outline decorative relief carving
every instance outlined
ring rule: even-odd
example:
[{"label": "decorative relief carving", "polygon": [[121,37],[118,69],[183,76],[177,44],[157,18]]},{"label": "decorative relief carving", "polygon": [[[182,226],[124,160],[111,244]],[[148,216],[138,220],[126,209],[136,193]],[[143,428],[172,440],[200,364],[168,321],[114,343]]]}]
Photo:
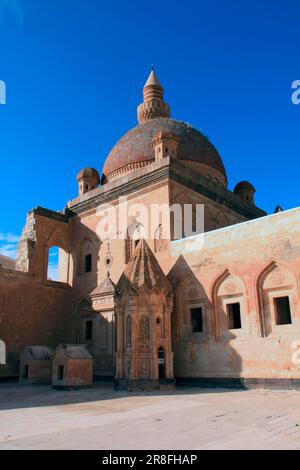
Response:
[{"label": "decorative relief carving", "polygon": [[263,283],[263,287],[264,289],[268,289],[276,287],[291,286],[294,284],[293,276],[290,272],[283,268],[278,266],[274,266],[273,270],[267,275]]},{"label": "decorative relief carving", "polygon": [[283,273],[281,271],[278,267],[272,271],[269,275],[269,280],[275,284],[276,285],[283,285],[285,281],[285,277]]},{"label": "decorative relief carving", "polygon": [[221,283],[218,290],[218,296],[234,294],[243,293],[244,289],[244,287],[242,283],[239,278],[228,275]]},{"label": "decorative relief carving", "polygon": [[139,339],[141,343],[146,343],[149,339],[149,321],[148,317],[144,315],[141,319],[140,322],[139,335]]},{"label": "decorative relief carving", "polygon": [[169,106],[165,103],[160,100],[154,99],[143,103],[138,107],[138,119],[139,123],[142,123],[147,120],[156,118],[161,117],[170,117],[170,113]]},{"label": "decorative relief carving", "polygon": [[129,314],[126,318],[125,325],[125,335],[126,339],[125,340],[126,348],[131,348],[132,344],[132,324],[131,317]]},{"label": "decorative relief carving", "polygon": [[150,376],[150,367],[149,358],[145,357],[146,358],[141,357],[139,361],[139,375],[141,379],[148,379]]},{"label": "decorative relief carving", "polygon": [[234,282],[230,282],[230,281],[226,283],[225,283],[223,287],[225,292],[229,294],[230,293],[235,293],[237,290],[237,286]]}]

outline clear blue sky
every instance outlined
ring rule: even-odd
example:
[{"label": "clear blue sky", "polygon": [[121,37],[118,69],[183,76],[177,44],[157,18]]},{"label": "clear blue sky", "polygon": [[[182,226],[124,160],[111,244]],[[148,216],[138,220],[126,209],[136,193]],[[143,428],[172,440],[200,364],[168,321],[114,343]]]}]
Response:
[{"label": "clear blue sky", "polygon": [[204,131],[217,148],[224,161],[231,190],[239,180],[246,179],[256,185],[256,203],[271,213],[277,203],[287,209],[299,205],[300,107],[291,103],[291,82],[300,78],[299,37],[300,0],[241,1],[235,0],[136,1],[66,0],[0,0],[0,78],[7,84],[7,104],[0,106],[1,199],[0,247],[7,246],[7,253],[14,250],[14,235],[19,235],[24,224],[27,211],[37,205],[59,210],[77,193],[76,174],[83,166],[94,166],[100,171],[110,149],[125,132],[136,125],[136,107],[141,101],[141,92],[152,62],[165,89],[165,99],[170,104],[172,117],[183,120]]}]

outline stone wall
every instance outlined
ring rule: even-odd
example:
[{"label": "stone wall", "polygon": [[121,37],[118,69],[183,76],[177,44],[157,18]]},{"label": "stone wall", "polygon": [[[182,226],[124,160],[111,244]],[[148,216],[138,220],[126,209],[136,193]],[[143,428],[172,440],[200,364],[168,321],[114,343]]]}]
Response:
[{"label": "stone wall", "polygon": [[18,271],[12,270],[0,269],[0,339],[5,342],[7,351],[7,364],[0,367],[0,377],[18,376],[19,355],[24,346],[29,344],[34,345],[56,346],[58,342],[73,340],[75,333],[75,320],[72,315],[73,310],[72,305],[71,286],[70,286],[73,275],[70,262],[69,283],[54,282],[47,279],[48,250],[52,245],[59,246],[67,252],[70,252],[69,235],[69,226],[67,218],[61,214],[39,208],[30,212],[20,241],[18,261]]},{"label": "stone wall", "polygon": [[[300,264],[300,208],[299,208],[214,231],[203,235],[171,243],[174,263],[168,277],[173,287],[175,298],[175,307],[173,313],[173,339],[175,376],[183,378],[218,377],[243,378],[300,378],[300,369],[292,358],[297,359],[296,342],[300,340],[300,295],[299,286]],[[291,324],[277,324],[274,297],[289,297],[291,316]],[[203,332],[193,333],[190,326],[191,318],[190,309],[194,306],[202,307],[203,319]],[[231,303],[239,303],[242,328],[230,328],[228,321],[229,312],[227,306]]]}]

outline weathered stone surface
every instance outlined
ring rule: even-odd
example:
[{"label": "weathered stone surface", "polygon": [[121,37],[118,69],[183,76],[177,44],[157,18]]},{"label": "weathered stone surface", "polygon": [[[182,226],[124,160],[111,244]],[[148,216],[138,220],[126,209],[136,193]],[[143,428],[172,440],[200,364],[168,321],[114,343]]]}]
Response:
[{"label": "weathered stone surface", "polygon": [[85,345],[77,344],[59,344],[54,351],[52,363],[52,386],[56,388],[78,388],[91,386],[93,382],[93,359],[91,355],[88,351]]},{"label": "weathered stone surface", "polygon": [[[159,381],[157,362],[159,348],[163,348],[166,358],[166,379],[173,379],[173,350],[175,376],[181,379],[206,378],[300,380],[298,357],[300,296],[299,287],[300,263],[300,209],[279,212],[267,218],[265,212],[254,205],[254,187],[247,181],[237,185],[236,193],[227,189],[226,173],[218,153],[203,135],[186,124],[171,120],[162,112],[166,108],[153,105],[157,100],[162,103],[162,88],[153,75],[144,90],[145,101],[156,115],[142,113],[142,124],[124,136],[109,156],[104,171],[104,183],[108,174],[112,177],[99,188],[93,188],[98,182],[98,171],[88,168],[79,174],[79,185],[87,178],[92,179],[90,188],[81,188],[79,196],[71,201],[62,213],[38,207],[29,213],[20,241],[15,269],[0,268],[0,339],[6,343],[8,364],[0,366],[0,377],[18,376],[20,353],[25,346],[42,344],[53,349],[60,343],[84,343],[93,357],[96,375],[114,376],[117,367],[117,377],[127,386],[130,379],[134,387]],[[147,233],[138,216],[129,212],[142,203],[148,211],[152,205],[170,207],[176,204],[181,208],[186,204],[204,204],[204,235],[175,241],[175,222],[168,212],[165,228],[150,210],[148,222],[153,231]],[[114,226],[109,237],[101,226],[108,203],[114,207],[117,221],[122,210],[119,196],[127,196],[128,211],[125,216],[124,226]],[[47,279],[49,248],[58,246],[60,254],[59,283]],[[278,306],[285,304],[284,320],[279,318]],[[134,246],[139,239],[145,239],[135,251]],[[75,378],[77,368],[75,364],[71,377]],[[116,314],[120,320],[116,328]]]},{"label": "weathered stone surface", "polygon": [[51,384],[51,371],[53,351],[51,348],[44,346],[26,346],[23,350],[20,355],[20,364],[19,379],[21,383],[42,384]]},{"label": "weathered stone surface", "polygon": [[300,428],[299,391],[286,391],[205,389],[196,387],[180,387],[175,391],[149,393],[116,391],[109,385],[96,386],[85,390],[69,391],[65,393],[53,389],[49,386],[34,386],[18,387],[14,384],[2,384],[0,388],[0,450],[51,450],[55,449],[68,450],[106,450],[158,449],[196,449],[260,449],[265,450],[300,449]]},{"label": "weathered stone surface", "polygon": [[172,300],[171,288],[157,260],[145,240],[141,239],[135,249],[129,262],[116,287],[117,295],[116,302],[117,324],[116,380],[118,388],[127,388],[131,390],[141,389],[146,390],[159,388],[159,381],[166,381],[172,383],[173,377],[173,357],[171,341],[171,322]]},{"label": "weathered stone surface", "polygon": [[6,269],[15,269],[16,262],[14,259],[0,254],[0,267]]}]

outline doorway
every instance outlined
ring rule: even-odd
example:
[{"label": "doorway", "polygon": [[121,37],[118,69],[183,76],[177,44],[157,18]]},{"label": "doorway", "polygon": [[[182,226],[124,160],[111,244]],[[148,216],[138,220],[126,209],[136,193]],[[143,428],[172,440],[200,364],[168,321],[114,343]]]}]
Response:
[{"label": "doorway", "polygon": [[158,350],[158,364],[159,380],[163,380],[166,378],[165,363],[165,353],[163,348],[161,346]]}]

